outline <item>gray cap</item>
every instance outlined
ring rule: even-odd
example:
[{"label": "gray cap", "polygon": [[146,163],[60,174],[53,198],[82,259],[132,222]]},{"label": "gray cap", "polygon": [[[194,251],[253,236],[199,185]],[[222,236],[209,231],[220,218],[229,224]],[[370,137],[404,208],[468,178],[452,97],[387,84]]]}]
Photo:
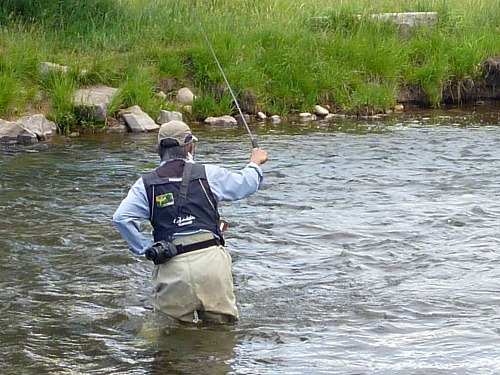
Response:
[{"label": "gray cap", "polygon": [[162,124],[159,130],[158,137],[158,143],[164,140],[169,140],[173,141],[166,147],[171,147],[182,146],[186,145],[194,141],[199,141],[192,133],[188,125],[181,121],[173,120],[166,123]]}]

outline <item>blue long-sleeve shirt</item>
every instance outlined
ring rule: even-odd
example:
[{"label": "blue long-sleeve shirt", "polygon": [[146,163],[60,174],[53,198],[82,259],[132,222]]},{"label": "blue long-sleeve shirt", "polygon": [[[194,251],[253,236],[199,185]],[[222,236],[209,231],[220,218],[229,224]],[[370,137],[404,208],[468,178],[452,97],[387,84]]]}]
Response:
[{"label": "blue long-sleeve shirt", "polygon": [[[130,246],[130,250],[137,254],[143,254],[152,244],[151,238],[143,235],[140,230],[140,223],[141,219],[150,219],[150,211],[146,190],[142,178],[139,178],[130,189],[127,196],[121,203],[113,216],[113,221],[122,236]],[[249,163],[243,170],[232,171],[225,168],[213,165],[205,165],[207,179],[211,189],[217,202],[224,201],[232,201],[242,199],[252,194],[258,190],[263,180],[263,174],[261,169],[256,163]],[[185,160],[189,163],[193,160]]]}]

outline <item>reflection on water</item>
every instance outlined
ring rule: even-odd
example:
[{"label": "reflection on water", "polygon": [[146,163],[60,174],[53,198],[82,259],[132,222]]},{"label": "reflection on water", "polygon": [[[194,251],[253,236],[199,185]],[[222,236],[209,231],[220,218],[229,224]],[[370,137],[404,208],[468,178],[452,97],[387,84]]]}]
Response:
[{"label": "reflection on water", "polygon": [[[126,246],[112,226],[111,215],[136,178],[156,165],[153,134],[118,136],[89,136],[26,148],[7,146],[0,147],[0,281],[1,373],[201,374],[491,374],[500,372],[499,327],[500,311],[499,220],[500,167],[498,113],[478,116],[458,114],[380,120],[344,121],[254,126],[260,144],[269,151],[264,190],[248,199],[221,206],[222,216],[231,224],[226,238],[234,261],[234,274],[241,321],[232,326],[195,326],[168,322],[165,317],[154,315],[148,305],[150,263],[127,252]],[[196,159],[237,168],[246,164],[250,143],[244,130],[194,127],[199,140]]]},{"label": "reflection on water", "polygon": [[236,344],[236,332],[234,327],[227,327],[205,326],[199,327],[186,325],[165,329],[164,324],[160,327],[151,328],[149,323],[141,330],[141,335],[148,338],[151,352],[151,361],[148,367],[149,373],[168,374],[190,374],[195,373],[204,374],[226,374],[231,372],[234,361],[234,351]]}]

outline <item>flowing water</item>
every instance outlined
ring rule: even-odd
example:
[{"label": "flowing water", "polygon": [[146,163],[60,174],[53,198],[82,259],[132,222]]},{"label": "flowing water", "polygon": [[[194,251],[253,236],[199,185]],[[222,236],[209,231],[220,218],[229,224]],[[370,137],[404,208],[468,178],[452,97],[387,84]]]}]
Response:
[{"label": "flowing water", "polygon": [[[262,190],[246,200],[221,205],[221,214],[230,224],[226,237],[233,260],[235,291],[242,320],[229,326],[171,324],[153,313],[148,305],[150,262],[131,254],[111,223],[112,214],[136,178],[158,164],[154,151],[155,134],[83,136],[30,147],[1,146],[0,151],[0,329],[0,374],[500,374],[500,132],[498,112],[487,115],[454,114],[416,115],[387,120],[344,121],[254,126],[257,140],[270,154]],[[200,141],[195,159],[236,168],[245,166],[251,143],[242,129],[194,128]]]}]

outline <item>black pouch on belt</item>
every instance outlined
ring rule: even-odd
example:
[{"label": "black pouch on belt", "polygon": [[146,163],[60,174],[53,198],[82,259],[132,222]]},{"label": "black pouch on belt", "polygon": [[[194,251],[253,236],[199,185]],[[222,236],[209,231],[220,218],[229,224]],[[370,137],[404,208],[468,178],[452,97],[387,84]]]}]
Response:
[{"label": "black pouch on belt", "polygon": [[155,265],[162,264],[169,260],[174,256],[178,254],[177,247],[173,243],[166,241],[158,241],[151,247],[146,250],[145,255],[146,259],[153,261]]}]

